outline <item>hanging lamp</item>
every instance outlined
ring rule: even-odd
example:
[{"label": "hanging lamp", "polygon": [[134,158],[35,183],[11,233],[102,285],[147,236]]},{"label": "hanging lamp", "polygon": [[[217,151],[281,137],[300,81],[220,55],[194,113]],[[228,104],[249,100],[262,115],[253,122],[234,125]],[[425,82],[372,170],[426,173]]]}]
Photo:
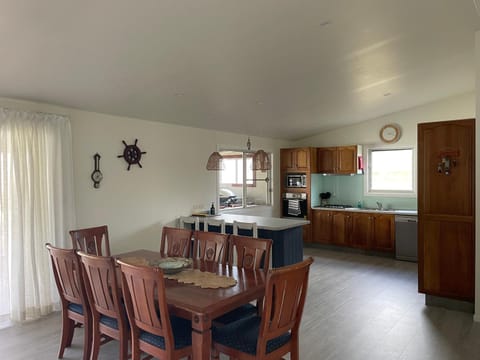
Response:
[{"label": "hanging lamp", "polygon": [[263,171],[270,170],[271,168],[271,164],[269,156],[264,150],[259,150],[254,153],[252,166],[253,170],[259,170]]},{"label": "hanging lamp", "polygon": [[206,165],[206,169],[215,171],[224,170],[223,157],[218,151],[214,151],[209,157]]}]

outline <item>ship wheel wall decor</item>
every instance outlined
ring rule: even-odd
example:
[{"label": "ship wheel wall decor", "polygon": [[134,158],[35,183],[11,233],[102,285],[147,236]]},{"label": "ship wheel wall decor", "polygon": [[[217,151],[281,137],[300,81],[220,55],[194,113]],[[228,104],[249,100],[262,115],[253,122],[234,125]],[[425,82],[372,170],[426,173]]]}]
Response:
[{"label": "ship wheel wall decor", "polygon": [[128,166],[127,170],[130,170],[131,165],[139,164],[137,165],[141,168],[143,167],[142,166],[140,162],[142,155],[147,153],[145,151],[141,151],[139,147],[137,145],[138,139],[135,139],[135,140],[134,144],[128,145],[125,141],[121,140],[125,146],[125,150],[124,148],[123,154],[116,156],[119,158],[123,157],[128,164]]}]

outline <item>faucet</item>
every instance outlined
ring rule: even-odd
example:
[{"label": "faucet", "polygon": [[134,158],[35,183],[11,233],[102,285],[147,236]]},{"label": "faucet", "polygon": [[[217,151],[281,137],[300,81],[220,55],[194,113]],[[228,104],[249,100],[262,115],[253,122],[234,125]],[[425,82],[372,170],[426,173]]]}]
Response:
[{"label": "faucet", "polygon": [[377,207],[377,210],[382,210],[383,208],[383,204],[382,203],[377,201],[376,203]]}]

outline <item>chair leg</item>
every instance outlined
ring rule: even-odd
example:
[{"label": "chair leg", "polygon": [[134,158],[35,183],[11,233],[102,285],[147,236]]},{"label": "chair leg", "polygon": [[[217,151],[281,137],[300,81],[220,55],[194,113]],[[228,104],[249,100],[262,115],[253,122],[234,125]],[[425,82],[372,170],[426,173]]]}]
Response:
[{"label": "chair leg", "polygon": [[90,360],[97,360],[101,343],[101,335],[99,331],[98,322],[96,321],[92,321],[92,329],[91,336],[92,340],[91,341],[91,353]]},{"label": "chair leg", "polygon": [[124,335],[123,332],[120,332],[119,342],[120,360],[128,360],[129,356],[128,355],[128,335]]},{"label": "chair leg", "polygon": [[72,341],[74,330],[74,321],[70,319],[65,315],[67,314],[62,314],[62,332],[59,351],[58,356],[59,359],[63,358],[65,348],[70,346]]},{"label": "chair leg", "polygon": [[217,349],[213,346],[211,350],[211,359],[219,359],[219,353]]},{"label": "chair leg", "polygon": [[87,317],[85,317],[84,330],[84,349],[83,360],[89,360],[91,355],[92,346],[91,341],[92,343],[92,333],[91,335],[92,329],[92,320]]}]

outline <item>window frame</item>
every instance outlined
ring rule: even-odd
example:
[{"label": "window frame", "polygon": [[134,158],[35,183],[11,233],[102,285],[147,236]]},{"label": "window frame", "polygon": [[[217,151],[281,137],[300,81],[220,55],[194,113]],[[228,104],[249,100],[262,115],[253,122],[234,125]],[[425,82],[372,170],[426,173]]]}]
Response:
[{"label": "window frame", "polygon": [[[386,146],[373,145],[364,147],[365,170],[364,185],[364,196],[371,196],[413,198],[417,197],[417,161],[416,146],[398,146],[392,145]],[[371,154],[375,151],[394,151],[397,150],[412,150],[412,190],[372,190],[371,187],[372,180],[371,161]]]},{"label": "window frame", "polygon": [[[241,162],[240,166],[243,166],[243,156],[231,155],[226,155],[222,157],[225,159],[236,159],[236,160]],[[251,179],[244,179],[248,181],[252,182],[250,185],[247,181],[246,187],[256,187],[256,172],[252,170],[253,178]],[[232,183],[231,186],[234,187],[243,187],[243,183]],[[251,153],[251,157],[253,160],[253,153]],[[243,151],[244,152],[248,154],[251,152],[247,152]],[[250,155],[247,155],[247,159],[248,157]],[[242,152],[242,151],[238,151],[238,152]]]},{"label": "window frame", "polygon": [[[264,205],[248,205],[247,200],[248,188],[257,186],[257,181],[264,181],[264,178],[257,180],[256,171],[253,171],[253,179],[248,179],[246,176],[246,170],[244,167],[244,181],[249,180],[253,180],[253,184],[246,184],[234,185],[234,187],[243,187],[242,196],[242,207],[220,208],[219,194],[220,190],[221,179],[221,171],[217,171],[216,182],[216,204],[219,211],[226,211],[242,209],[246,209],[251,207],[260,206],[274,207],[273,192],[273,166],[271,170],[262,171],[269,180],[267,188],[269,199],[269,203]],[[221,153],[230,151],[253,155],[255,152],[255,150],[249,150],[240,148],[230,147],[223,147],[217,146],[217,151]],[[267,151],[271,159],[273,164],[273,156],[272,152]],[[230,155],[222,155],[228,157]],[[247,166],[245,161],[245,167]]]}]

